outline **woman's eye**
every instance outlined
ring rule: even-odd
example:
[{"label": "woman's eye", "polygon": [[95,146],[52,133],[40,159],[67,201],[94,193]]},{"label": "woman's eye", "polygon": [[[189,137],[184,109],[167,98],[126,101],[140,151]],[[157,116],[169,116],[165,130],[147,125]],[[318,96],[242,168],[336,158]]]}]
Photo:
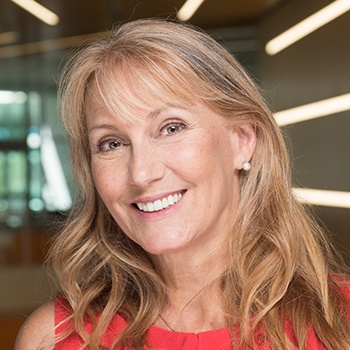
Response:
[{"label": "woman's eye", "polygon": [[181,122],[176,122],[178,123],[172,123],[168,125],[166,125],[163,129],[162,127],[162,132],[167,135],[173,135],[179,132],[187,126],[185,124]]},{"label": "woman's eye", "polygon": [[120,141],[113,139],[111,140],[105,140],[101,141],[98,145],[98,148],[99,152],[108,152],[116,149],[123,145],[122,144]]}]

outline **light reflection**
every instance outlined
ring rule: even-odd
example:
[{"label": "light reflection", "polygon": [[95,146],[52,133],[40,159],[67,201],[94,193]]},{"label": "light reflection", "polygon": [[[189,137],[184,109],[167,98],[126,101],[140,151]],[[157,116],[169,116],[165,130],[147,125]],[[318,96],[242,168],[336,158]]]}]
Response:
[{"label": "light reflection", "polygon": [[302,188],[293,188],[294,192],[299,201],[303,203],[315,205],[324,206],[344,208],[350,208],[350,192],[340,191],[320,190],[316,189]]},{"label": "light reflection", "polygon": [[28,133],[26,143],[27,141],[27,146],[32,149],[37,149],[40,147],[41,143],[41,137],[38,128],[31,128]]},{"label": "light reflection", "polygon": [[281,126],[283,126],[296,123],[318,118],[332,115],[338,113],[344,112],[350,109],[350,93],[342,95],[307,104],[274,113],[274,116],[277,122]]},{"label": "light reflection", "polygon": [[34,198],[30,200],[28,204],[29,207],[32,211],[39,212],[43,210],[45,206],[43,200],[39,198]]},{"label": "light reflection", "polygon": [[11,31],[13,32],[6,32],[0,33],[0,45],[3,45],[13,43],[17,41],[18,41],[18,36],[19,38],[18,32],[17,32]]},{"label": "light reflection", "polygon": [[9,204],[7,200],[5,199],[0,199],[0,212],[6,212],[9,208]]},{"label": "light reflection", "polygon": [[19,91],[12,91],[0,90],[0,104],[22,104],[26,102],[27,100],[27,94],[23,92]]},{"label": "light reflection", "polygon": [[8,226],[13,228],[17,228],[21,226],[22,226],[22,218],[18,215],[9,215],[6,221],[6,222]]},{"label": "light reflection", "polygon": [[43,188],[43,197],[47,209],[53,211],[53,210],[64,211],[70,209],[72,202],[71,197],[58,153],[56,145],[52,135],[51,128],[47,126],[42,128],[42,138],[41,159],[44,172],[47,182]]},{"label": "light reflection", "polygon": [[287,30],[268,42],[265,48],[267,54],[272,55],[276,54],[298,41],[316,30],[332,21],[346,12],[350,10],[350,0],[337,0],[332,3],[328,5],[302,21]]}]

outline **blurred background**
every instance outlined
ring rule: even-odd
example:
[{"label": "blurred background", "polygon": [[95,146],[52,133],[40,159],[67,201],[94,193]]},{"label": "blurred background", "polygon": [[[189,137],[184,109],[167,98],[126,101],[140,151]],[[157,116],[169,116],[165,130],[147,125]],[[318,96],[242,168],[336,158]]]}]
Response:
[{"label": "blurred background", "polygon": [[71,174],[69,149],[56,110],[57,80],[69,49],[82,41],[97,38],[118,22],[147,17],[167,17],[187,21],[202,28],[230,50],[245,67],[262,89],[268,103],[285,132],[292,157],[295,190],[301,201],[308,202],[311,209],[332,235],[345,260],[349,263],[350,231],[350,0],[207,0],[193,5],[193,14],[185,12],[184,0],[59,0],[0,0],[0,349],[12,350],[15,336],[26,317],[38,306],[52,297],[54,290],[43,264],[51,240],[57,232],[58,223],[70,209],[74,193]]}]

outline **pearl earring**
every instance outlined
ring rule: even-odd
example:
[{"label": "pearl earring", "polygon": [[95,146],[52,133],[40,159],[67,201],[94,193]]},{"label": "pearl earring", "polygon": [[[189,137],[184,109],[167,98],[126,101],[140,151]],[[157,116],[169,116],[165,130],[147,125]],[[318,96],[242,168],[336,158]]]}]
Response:
[{"label": "pearl earring", "polygon": [[244,161],[242,164],[242,169],[246,171],[249,171],[251,169],[251,165],[248,161]]}]

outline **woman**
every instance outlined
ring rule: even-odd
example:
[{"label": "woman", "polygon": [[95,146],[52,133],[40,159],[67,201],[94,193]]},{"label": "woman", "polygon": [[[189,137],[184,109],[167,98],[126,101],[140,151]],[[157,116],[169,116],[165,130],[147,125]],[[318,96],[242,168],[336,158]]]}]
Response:
[{"label": "woman", "polygon": [[188,26],[159,20],[140,20],[122,25],[108,37],[91,44],[76,55],[66,71],[61,86],[62,116],[71,141],[73,167],[80,187],[80,197],[51,252],[51,259],[58,281],[59,293],[56,301],[39,309],[28,321],[19,336],[16,349],[145,349],[350,349],[349,306],[350,288],[321,230],[305,213],[291,192],[289,161],[281,132],[252,81],[230,54],[205,34]]}]

